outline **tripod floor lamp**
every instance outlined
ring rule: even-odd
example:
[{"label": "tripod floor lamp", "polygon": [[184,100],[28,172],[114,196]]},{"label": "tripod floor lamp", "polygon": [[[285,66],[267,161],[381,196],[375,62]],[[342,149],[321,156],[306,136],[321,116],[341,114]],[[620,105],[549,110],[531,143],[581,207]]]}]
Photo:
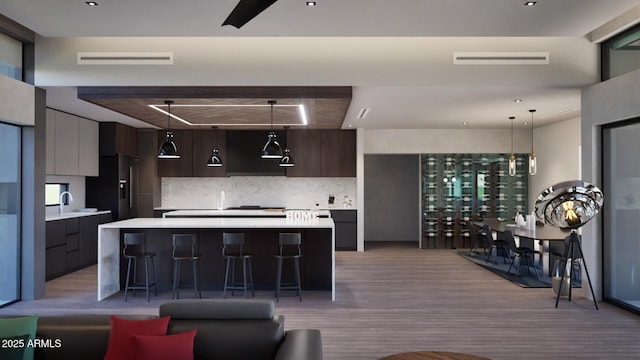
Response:
[{"label": "tripod floor lamp", "polygon": [[[559,228],[572,230],[568,240],[565,244],[563,261],[565,268],[568,261],[572,262],[570,267],[568,300],[571,301],[571,293],[573,274],[573,262],[577,254],[583,261],[584,270],[588,281],[596,311],[598,307],[587,267],[584,261],[580,240],[580,238],[575,231],[597,215],[603,204],[603,194],[601,190],[592,184],[579,180],[573,180],[559,183],[549,187],[540,193],[535,202],[535,210],[536,218],[546,224]],[[562,271],[562,276],[559,289],[557,293],[555,305],[557,309],[566,271]]]}]

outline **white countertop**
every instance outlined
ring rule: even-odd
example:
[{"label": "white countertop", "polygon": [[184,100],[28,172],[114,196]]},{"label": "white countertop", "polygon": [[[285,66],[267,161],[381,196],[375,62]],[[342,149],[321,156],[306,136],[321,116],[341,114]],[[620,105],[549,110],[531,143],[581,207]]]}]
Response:
[{"label": "white countertop", "polygon": [[106,210],[104,211],[100,211],[84,212],[80,211],[72,212],[67,212],[60,214],[58,213],[50,215],[46,215],[45,220],[46,221],[60,220],[79,217],[83,217],[104,214],[108,214],[112,212],[110,210]]},{"label": "white countertop", "polygon": [[261,217],[225,217],[211,218],[201,217],[199,218],[136,218],[113,222],[99,225],[99,229],[138,228],[140,229],[145,228],[170,229],[179,228],[209,228],[246,229],[311,228],[334,228],[334,223],[332,218],[319,218],[310,222],[300,222],[290,221],[285,218]]},{"label": "white countertop", "polygon": [[[163,217],[238,217],[281,217],[285,216],[285,211],[295,209],[289,209],[285,210],[281,209],[267,209],[245,210],[229,209],[231,210],[214,210],[205,209],[201,210],[179,210],[167,212],[163,214]],[[311,210],[317,212],[319,216],[331,217],[329,210],[315,210]]]}]

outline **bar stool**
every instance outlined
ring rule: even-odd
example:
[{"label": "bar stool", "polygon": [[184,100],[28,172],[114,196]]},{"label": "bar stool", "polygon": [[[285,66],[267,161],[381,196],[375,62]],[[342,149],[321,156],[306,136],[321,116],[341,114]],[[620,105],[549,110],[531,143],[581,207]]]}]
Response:
[{"label": "bar stool", "polygon": [[173,299],[178,299],[181,279],[181,269],[183,261],[191,261],[193,274],[193,287],[197,298],[201,299],[201,291],[199,283],[199,263],[200,255],[198,252],[197,238],[195,234],[172,234],[172,242],[173,248],[172,252],[173,264]]},{"label": "bar stool", "polygon": [[[224,233],[223,235],[223,246],[222,253],[226,263],[225,278],[223,294],[223,298],[226,298],[226,293],[228,289],[231,290],[231,296],[234,296],[234,290],[244,290],[244,297],[247,298],[247,289],[251,288],[253,298],[255,295],[251,263],[252,259],[252,255],[244,251],[244,233]],[[242,266],[243,278],[242,282],[236,281],[235,276],[236,260],[242,261]],[[231,269],[231,282],[229,279],[230,267]],[[249,277],[249,281],[247,281],[247,272]]]},{"label": "bar stool", "polygon": [[[275,295],[278,303],[280,290],[296,290],[299,300],[302,301],[301,285],[299,259],[302,257],[301,248],[301,233],[279,233],[279,253],[275,255],[277,262],[276,287]],[[291,283],[282,283],[282,268],[284,260],[293,260],[295,276],[295,282]]]},{"label": "bar stool", "polygon": [[[157,297],[156,274],[155,276],[154,261],[155,253],[146,252],[146,233],[124,233],[124,242],[123,255],[127,260],[127,272],[126,276],[124,301],[127,301],[128,290],[133,290],[134,296],[137,289],[145,289],[146,293],[147,303],[150,299],[149,290],[152,286]],[[144,262],[144,283],[137,283],[137,264],[138,258]],[[149,283],[149,262],[151,265],[151,270],[153,277],[153,282]],[[133,276],[131,279],[131,268],[133,264]]]}]

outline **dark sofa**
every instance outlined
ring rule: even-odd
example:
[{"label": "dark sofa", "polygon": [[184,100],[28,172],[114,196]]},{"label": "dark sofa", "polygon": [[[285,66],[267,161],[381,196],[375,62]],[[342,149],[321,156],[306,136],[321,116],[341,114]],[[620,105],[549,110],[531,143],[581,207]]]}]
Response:
[{"label": "dark sofa", "polygon": [[[257,360],[283,360],[287,359],[306,360],[322,360],[322,348],[320,330],[309,329],[284,330],[284,317],[275,313],[274,303],[269,300],[241,300],[237,299],[221,300],[177,300],[164,303],[160,306],[159,316],[170,316],[168,334],[181,333],[195,328],[197,332],[194,342],[194,359]],[[58,348],[36,348],[35,359],[78,359],[103,359],[107,349],[110,329],[110,315],[68,315],[66,316],[41,316],[38,320],[36,338],[45,339],[60,339],[62,346]],[[155,316],[121,316],[127,319],[147,319]]]}]

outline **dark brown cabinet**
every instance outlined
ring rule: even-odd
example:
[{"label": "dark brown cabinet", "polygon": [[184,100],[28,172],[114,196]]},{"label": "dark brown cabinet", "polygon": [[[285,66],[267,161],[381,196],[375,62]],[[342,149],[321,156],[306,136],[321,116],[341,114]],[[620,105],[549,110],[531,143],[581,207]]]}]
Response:
[{"label": "dark brown cabinet", "polygon": [[[286,134],[286,148],[291,149],[295,164],[294,168],[286,168],[286,176],[297,177],[356,177],[356,132],[349,130],[325,130],[288,130]],[[157,159],[157,172],[159,177],[216,177],[228,176],[228,161],[232,161],[227,156],[228,152],[226,130],[174,130],[174,139],[181,157],[177,159]],[[213,148],[219,149],[223,167],[207,167],[206,164]],[[162,144],[166,137],[166,131],[158,131],[158,144]]]},{"label": "dark brown cabinet", "polygon": [[287,169],[285,175],[293,177],[301,177],[305,176],[312,177],[318,177],[323,176],[322,167],[322,132],[311,130],[288,130],[286,137],[287,146],[292,152],[292,156],[294,160],[295,166]]},{"label": "dark brown cabinet", "polygon": [[348,130],[287,130],[287,147],[291,150],[296,166],[287,169],[286,176],[297,177],[356,177],[356,132]]},{"label": "dark brown cabinet", "polygon": [[[193,131],[192,154],[193,177],[221,177],[226,176],[226,132],[223,130],[200,130],[198,131]],[[222,167],[210,167],[206,166],[214,148],[219,150],[219,156],[222,163]]]},{"label": "dark brown cabinet", "polygon": [[[157,159],[157,171],[159,177],[193,177],[193,131],[189,130],[171,130],[174,136],[174,140],[181,158],[177,159]],[[158,131],[158,143],[160,147],[165,141],[167,132],[163,130],[164,131]]]},{"label": "dark brown cabinet", "polygon": [[101,122],[99,126],[100,138],[100,156],[126,155],[135,157],[137,154],[137,138],[136,129],[120,123],[110,122]]},{"label": "dark brown cabinet", "polygon": [[333,218],[335,226],[335,246],[336,250],[350,250],[355,251],[357,248],[357,210],[331,210],[331,217]]},{"label": "dark brown cabinet", "polygon": [[104,223],[111,222],[111,213],[107,214],[100,214],[49,221],[46,222],[46,280],[50,280],[74,271],[97,263],[98,247],[98,225]]}]

